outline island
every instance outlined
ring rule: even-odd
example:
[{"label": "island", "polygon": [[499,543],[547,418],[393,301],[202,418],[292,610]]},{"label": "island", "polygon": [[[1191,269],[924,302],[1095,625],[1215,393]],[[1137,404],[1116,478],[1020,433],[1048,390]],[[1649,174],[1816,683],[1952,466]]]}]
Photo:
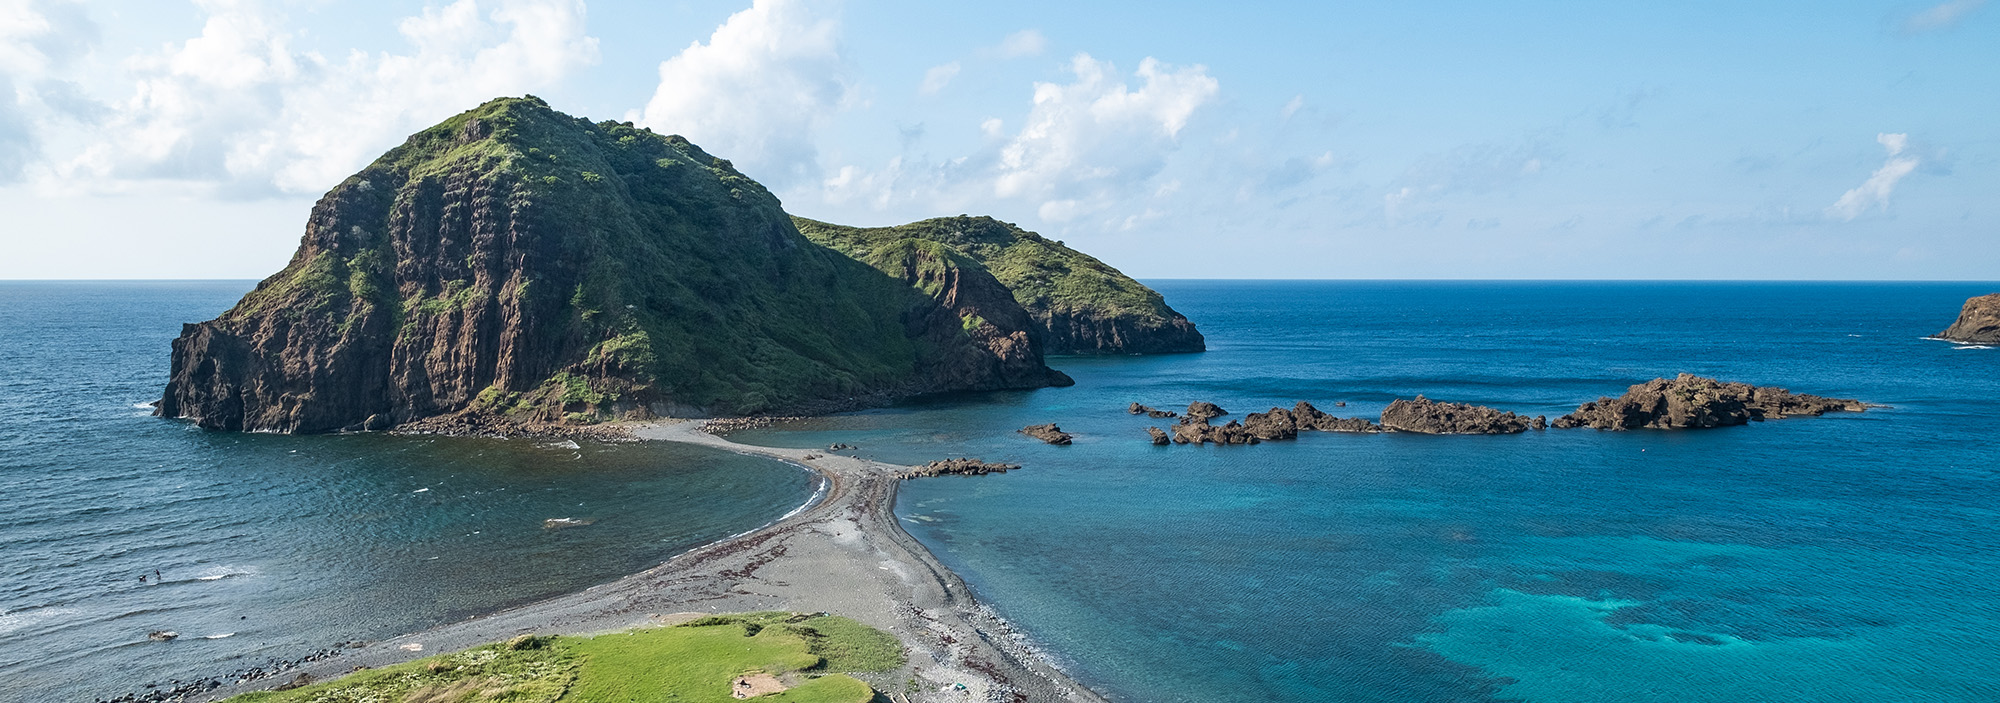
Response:
[{"label": "island", "polygon": [[1049,353],[1199,351],[1201,335],[1154,292],[1093,258],[987,218],[948,218],[895,229],[897,236],[794,219],[763,186],[686,140],[623,123],[571,117],[532,97],[495,99],[416,134],[334,188],[315,204],[292,261],[215,320],[186,326],[173,344],[170,379],[155,412],[212,429],[298,433],[402,429],[463,434],[561,434],[606,421],[695,416],[825,412],[935,392],[1028,389],[1073,383],[1044,362]]},{"label": "island", "polygon": [[1973,345],[1991,345],[2000,344],[2000,292],[1967,299],[1955,323],[1935,336],[1939,339]]}]

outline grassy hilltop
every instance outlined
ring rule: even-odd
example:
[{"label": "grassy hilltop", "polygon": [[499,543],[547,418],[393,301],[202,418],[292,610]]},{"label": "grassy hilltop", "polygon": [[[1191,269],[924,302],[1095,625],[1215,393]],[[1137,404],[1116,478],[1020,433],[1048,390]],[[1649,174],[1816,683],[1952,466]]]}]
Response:
[{"label": "grassy hilltop", "polygon": [[990,217],[961,216],[930,219],[892,227],[858,228],[793,217],[798,230],[812,241],[872,263],[897,250],[920,244],[946,247],[981,265],[1010,290],[1020,306],[1036,319],[1048,354],[1067,354],[1192,352],[1206,349],[1203,337],[1186,318],[1167,305],[1160,294],[1099,260],[1056,241]]},{"label": "grassy hilltop", "polygon": [[626,703],[630,701],[678,701],[688,703],[733,703],[732,690],[739,677],[755,680],[766,690],[783,687],[755,698],[776,703],[866,703],[877,696],[869,685],[842,672],[880,672],[903,666],[902,646],[894,637],[844,618],[774,612],[709,617],[674,627],[644,629],[587,637],[520,637],[513,640],[355,674],[333,681],[287,690],[245,694],[226,699],[231,703],[575,703]]}]

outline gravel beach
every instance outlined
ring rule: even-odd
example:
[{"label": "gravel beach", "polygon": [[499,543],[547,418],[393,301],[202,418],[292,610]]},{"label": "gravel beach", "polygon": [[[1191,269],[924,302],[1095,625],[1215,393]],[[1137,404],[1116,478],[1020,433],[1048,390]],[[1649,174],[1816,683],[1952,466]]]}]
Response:
[{"label": "gravel beach", "polygon": [[782,610],[839,614],[897,635],[907,648],[909,662],[901,670],[860,676],[894,702],[1100,702],[1106,700],[1068,677],[989,610],[975,601],[966,585],[898,525],[892,511],[897,488],[908,467],[809,450],[745,446],[702,431],[700,422],[684,421],[625,425],[638,439],[690,443],[783,460],[812,470],[826,480],[818,500],[769,526],[681,554],[653,569],[568,595],[354,648],[276,675],[211,691],[199,701],[280,685],[304,673],[319,681],[363,667],[377,667],[526,634],[585,634],[680,622],[710,613]]}]

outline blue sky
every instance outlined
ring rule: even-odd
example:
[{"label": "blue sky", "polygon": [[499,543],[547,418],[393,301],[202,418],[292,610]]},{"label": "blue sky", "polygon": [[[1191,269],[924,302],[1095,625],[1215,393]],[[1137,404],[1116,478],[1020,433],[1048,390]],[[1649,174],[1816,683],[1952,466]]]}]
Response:
[{"label": "blue sky", "polygon": [[0,0],[0,278],[263,277],[285,264],[317,195],[414,131],[493,96],[536,93],[570,114],[632,121],[687,136],[773,187],[794,214],[871,226],[960,213],[991,214],[1066,241],[1140,277],[1472,278],[1986,279],[2000,250],[2000,10],[1981,0],[1898,2],[1469,3],[909,2],[766,0],[747,2],[202,0],[197,2]]}]

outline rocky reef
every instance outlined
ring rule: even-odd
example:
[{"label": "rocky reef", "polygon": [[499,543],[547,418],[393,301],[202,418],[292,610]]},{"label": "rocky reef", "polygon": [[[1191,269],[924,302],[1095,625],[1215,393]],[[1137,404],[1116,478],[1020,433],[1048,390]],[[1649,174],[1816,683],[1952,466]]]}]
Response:
[{"label": "rocky reef", "polygon": [[1546,418],[1538,416],[1532,418],[1483,406],[1434,401],[1420,395],[1413,400],[1398,399],[1382,411],[1381,427],[1397,431],[1430,434],[1511,434],[1547,427]]},{"label": "rocky reef", "polygon": [[1034,388],[1070,382],[1043,363],[1046,327],[986,268],[951,247],[918,243],[877,251],[866,263],[806,239],[767,189],[686,140],[619,123],[571,118],[529,97],[495,100],[424,130],[332,189],[315,204],[292,262],[215,320],[186,326],[173,345],[170,379],[156,412],[214,429],[303,433],[387,428],[430,418],[430,429],[449,432],[455,418],[500,419],[505,426],[570,425],[662,415],[770,413],[944,391]]},{"label": "rocky reef", "polygon": [[1988,345],[2000,345],[2000,292],[1968,299],[1955,322],[1945,330],[1935,335],[1941,339],[1969,344]]},{"label": "rocky reef", "polygon": [[1018,432],[1043,441],[1052,445],[1070,445],[1073,438],[1071,434],[1064,432],[1054,423],[1039,425],[1034,425],[1022,428]]},{"label": "rocky reef", "polygon": [[1205,339],[1192,323],[1165,303],[1161,295],[1103,262],[1033,232],[991,218],[960,215],[883,228],[848,227],[795,217],[798,230],[813,241],[868,261],[881,249],[915,241],[946,246],[985,266],[1036,321],[1048,354],[1124,354],[1198,352],[1205,350]]},{"label": "rocky reef", "polygon": [[1673,379],[1661,378],[1632,386],[1619,398],[1603,398],[1585,403],[1575,411],[1556,420],[1554,426],[1560,428],[1588,427],[1602,430],[1657,429],[1699,429],[1743,425],[1751,422],[1795,416],[1817,416],[1829,412],[1861,412],[1870,406],[1860,401],[1793,393],[1778,387],[1757,387],[1742,383],[1733,383],[1684,373]]},{"label": "rocky reef", "polygon": [[991,473],[1002,473],[1021,468],[1018,464],[990,463],[982,460],[969,458],[956,458],[932,461],[922,465],[913,467],[899,474],[898,478],[905,479],[931,477],[950,475],[985,475]]},{"label": "rocky reef", "polygon": [[1173,418],[1178,416],[1178,413],[1171,411],[1160,410],[1135,402],[1128,405],[1128,413],[1135,415],[1143,414],[1151,418]]},{"label": "rocky reef", "polygon": [[1263,441],[1295,439],[1301,431],[1346,432],[1381,432],[1382,428],[1362,418],[1343,419],[1326,414],[1306,401],[1299,401],[1293,409],[1273,408],[1267,412],[1247,414],[1241,422],[1233,420],[1221,426],[1210,425],[1209,420],[1228,413],[1213,403],[1197,401],[1190,404],[1188,412],[1172,429],[1171,434],[1148,428],[1154,444],[1165,444],[1164,438],[1179,444],[1257,444]]}]

